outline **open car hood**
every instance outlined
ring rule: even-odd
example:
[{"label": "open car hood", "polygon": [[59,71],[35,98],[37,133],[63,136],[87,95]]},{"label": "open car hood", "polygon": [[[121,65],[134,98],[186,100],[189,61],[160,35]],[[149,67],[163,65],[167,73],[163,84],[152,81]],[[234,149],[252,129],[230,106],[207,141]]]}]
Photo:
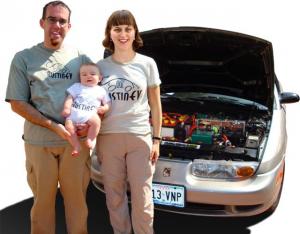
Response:
[{"label": "open car hood", "polygon": [[161,28],[142,32],[141,35],[145,45],[137,51],[154,58],[157,64],[162,82],[161,88],[162,92],[187,91],[196,92],[194,91],[222,94],[243,98],[262,104],[272,110],[274,94],[273,95],[274,83],[274,69],[272,44],[265,40],[255,37],[239,33],[214,29],[195,27],[176,27],[172,28]]}]

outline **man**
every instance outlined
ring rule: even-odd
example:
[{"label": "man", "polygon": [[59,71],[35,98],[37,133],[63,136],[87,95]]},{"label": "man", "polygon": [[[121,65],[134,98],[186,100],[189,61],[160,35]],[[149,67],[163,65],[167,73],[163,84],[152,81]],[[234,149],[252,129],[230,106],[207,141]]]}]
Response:
[{"label": "man", "polygon": [[64,200],[67,229],[69,234],[80,234],[87,233],[87,217],[86,192],[90,177],[90,159],[89,150],[83,143],[78,157],[71,157],[72,146],[67,143],[66,139],[70,136],[62,124],[64,120],[60,114],[63,107],[64,100],[66,95],[65,90],[74,83],[79,81],[78,73],[80,65],[90,61],[86,56],[81,54],[76,50],[63,46],[64,39],[71,27],[70,20],[71,11],[67,5],[60,1],[52,1],[44,6],[40,25],[44,32],[44,41],[30,48],[16,53],[11,64],[6,95],[6,101],[10,102],[12,110],[25,119],[23,139],[25,143],[26,165],[28,183],[32,190],[34,197],[34,202],[31,212],[31,234],[55,234],[55,203],[58,183]]}]

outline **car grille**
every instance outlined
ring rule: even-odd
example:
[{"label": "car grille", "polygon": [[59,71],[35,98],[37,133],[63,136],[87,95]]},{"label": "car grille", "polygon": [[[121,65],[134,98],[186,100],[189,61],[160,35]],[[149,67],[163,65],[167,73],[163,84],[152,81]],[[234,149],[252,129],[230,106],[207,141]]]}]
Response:
[{"label": "car grille", "polygon": [[187,202],[185,207],[181,208],[166,206],[154,204],[156,209],[171,212],[184,214],[202,216],[240,216],[249,212],[255,211],[256,210],[263,206],[261,204],[253,205],[242,206],[226,205],[205,204],[197,203],[193,203]]}]

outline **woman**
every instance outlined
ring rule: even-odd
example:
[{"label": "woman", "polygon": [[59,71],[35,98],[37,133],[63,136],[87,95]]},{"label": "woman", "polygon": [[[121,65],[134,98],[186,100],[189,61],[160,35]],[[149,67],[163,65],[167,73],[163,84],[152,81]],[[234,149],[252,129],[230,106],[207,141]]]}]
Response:
[{"label": "woman", "polygon": [[[127,234],[132,233],[126,192],[128,180],[130,186],[132,206],[132,225],[135,234],[148,234],[153,233],[153,219],[152,180],[155,167],[159,154],[162,115],[159,86],[161,82],[156,64],[152,58],[140,54],[135,51],[143,45],[134,16],[128,10],[121,10],[113,13],[108,19],[105,31],[104,47],[112,52],[112,55],[98,62],[103,76],[102,86],[108,91],[111,98],[111,108],[104,118],[97,142],[98,158],[102,165],[104,187],[106,194],[106,201],[110,216],[110,220],[115,234]],[[149,111],[151,111],[152,135],[149,120]]]}]

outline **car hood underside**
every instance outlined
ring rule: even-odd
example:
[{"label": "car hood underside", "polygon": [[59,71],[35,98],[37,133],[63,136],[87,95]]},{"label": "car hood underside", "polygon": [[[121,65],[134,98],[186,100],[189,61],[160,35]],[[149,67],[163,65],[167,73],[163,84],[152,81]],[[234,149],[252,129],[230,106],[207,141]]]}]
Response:
[{"label": "car hood underside", "polygon": [[162,83],[161,87],[162,93],[178,91],[193,92],[197,91],[215,93],[238,97],[257,102],[267,107],[271,110],[273,103],[274,70],[272,44],[266,40],[243,34],[221,30],[196,27],[175,27],[173,28],[163,28],[142,32],[141,35],[143,39],[144,46],[137,51],[154,58],[158,66]]}]

